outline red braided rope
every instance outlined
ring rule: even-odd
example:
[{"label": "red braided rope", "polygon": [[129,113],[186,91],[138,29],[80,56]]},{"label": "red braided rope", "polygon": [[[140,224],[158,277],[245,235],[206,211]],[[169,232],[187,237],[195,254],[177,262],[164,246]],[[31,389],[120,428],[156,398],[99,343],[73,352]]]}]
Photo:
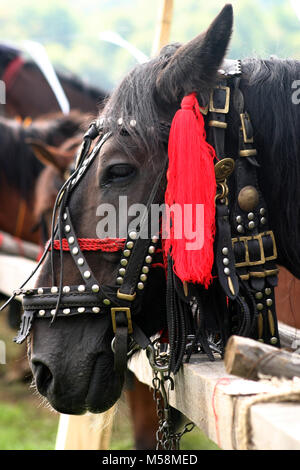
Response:
[{"label": "red braided rope", "polygon": [[[115,252],[124,249],[126,239],[113,239],[109,238],[103,239],[96,239],[78,238],[78,243],[81,251],[92,251]],[[63,238],[62,241],[62,245],[63,251],[71,251],[68,244],[67,239]],[[60,247],[60,240],[54,240],[54,249],[59,251]]]},{"label": "red braided rope", "polygon": [[[125,245],[126,239],[114,239],[110,238],[102,239],[96,239],[78,238],[78,243],[81,251],[95,251],[112,252],[116,252],[124,249]],[[70,250],[66,237],[62,241],[62,245],[63,251],[70,251]],[[159,262],[157,263],[153,263],[151,267],[155,268],[157,267],[165,269],[165,265]],[[60,240],[54,240],[54,250],[60,250]],[[156,253],[162,253],[162,249],[160,248],[156,250]],[[49,250],[51,250],[51,245],[48,241],[49,246]]]}]

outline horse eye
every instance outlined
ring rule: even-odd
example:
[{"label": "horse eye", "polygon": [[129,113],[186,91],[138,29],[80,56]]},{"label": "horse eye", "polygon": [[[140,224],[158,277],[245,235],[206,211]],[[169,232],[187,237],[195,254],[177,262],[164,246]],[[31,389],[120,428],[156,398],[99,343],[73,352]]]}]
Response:
[{"label": "horse eye", "polygon": [[112,183],[120,183],[125,182],[136,175],[136,168],[133,166],[129,164],[117,164],[111,166],[106,169],[102,178],[101,179],[101,186],[105,186]]}]

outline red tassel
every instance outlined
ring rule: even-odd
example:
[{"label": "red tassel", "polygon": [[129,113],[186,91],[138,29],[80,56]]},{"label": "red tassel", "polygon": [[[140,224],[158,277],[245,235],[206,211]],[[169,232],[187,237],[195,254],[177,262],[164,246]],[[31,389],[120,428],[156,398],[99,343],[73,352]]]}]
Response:
[{"label": "red tassel", "polygon": [[[181,208],[182,216],[182,234],[180,234],[178,212],[176,211],[177,216],[171,211],[166,232],[166,238],[164,248],[166,254],[170,252],[174,262],[174,270],[178,277],[183,281],[203,284],[207,289],[212,279],[211,273],[214,257],[213,246],[215,231],[215,206],[216,184],[214,168],[215,150],[207,142],[203,119],[195,93],[183,97],[180,110],[175,114],[170,131],[168,151],[169,157],[169,166],[167,174],[167,187],[165,197],[165,202],[169,207],[176,203]],[[192,233],[196,234],[192,240]]]}]

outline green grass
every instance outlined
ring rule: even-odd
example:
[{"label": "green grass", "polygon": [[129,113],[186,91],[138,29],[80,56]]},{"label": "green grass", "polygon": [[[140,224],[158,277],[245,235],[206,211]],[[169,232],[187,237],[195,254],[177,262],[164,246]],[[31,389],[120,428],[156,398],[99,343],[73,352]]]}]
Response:
[{"label": "green grass", "polygon": [[17,403],[11,404],[2,402],[0,405],[0,450],[49,450],[54,449],[58,420],[58,416],[47,416],[45,412],[38,411],[32,406],[30,406],[26,403]]},{"label": "green grass", "polygon": [[[120,402],[117,414],[114,421],[111,444],[111,450],[132,450],[134,445],[132,434],[132,427],[130,419],[130,414],[127,406],[123,399]],[[181,440],[180,449],[183,450],[217,450],[219,449],[217,445],[205,436],[203,432],[197,428],[194,428],[194,430],[184,435]],[[182,426],[180,430],[184,427]]]},{"label": "green grass", "polygon": [[[47,409],[42,407],[37,399],[29,388],[29,384],[18,384],[6,385],[1,382],[0,405],[0,450],[54,450],[59,416]],[[130,413],[127,405],[123,399],[120,402],[114,421],[110,450],[130,450],[134,449],[134,443]],[[181,450],[214,450],[219,448],[203,434],[200,430],[195,428],[193,431],[183,436],[181,443]]]},{"label": "green grass", "polygon": [[[6,385],[1,382],[0,405],[0,450],[54,450],[59,416],[47,409],[41,406],[39,402],[30,389],[28,384],[18,384]],[[134,449],[134,443],[130,413],[127,405],[122,398],[120,402],[114,421],[110,450],[130,450]],[[181,450],[214,450],[219,448],[203,434],[199,429],[195,428],[193,431],[184,435],[181,442]]]},{"label": "green grass", "polygon": [[181,450],[220,450],[219,448],[214,442],[207,438],[207,437],[200,429],[196,428],[194,430],[189,433],[185,434],[182,438],[181,443]]},{"label": "green grass", "polygon": [[59,415],[52,412],[48,409],[41,406],[41,400],[36,397],[28,382],[24,383],[19,381],[8,383],[8,377],[17,370],[22,360],[26,353],[23,347],[15,344],[12,340],[15,335],[15,331],[11,330],[7,325],[5,311],[0,316],[0,339],[5,341],[7,357],[6,356],[7,365],[0,365],[0,450],[50,450],[55,448],[55,444]]}]

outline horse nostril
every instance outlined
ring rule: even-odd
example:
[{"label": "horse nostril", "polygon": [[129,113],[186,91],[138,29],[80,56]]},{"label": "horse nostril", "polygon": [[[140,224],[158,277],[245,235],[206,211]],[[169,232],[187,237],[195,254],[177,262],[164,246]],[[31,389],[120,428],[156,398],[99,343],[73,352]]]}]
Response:
[{"label": "horse nostril", "polygon": [[38,391],[42,394],[40,395],[46,396],[48,388],[49,388],[51,381],[52,383],[53,376],[49,368],[43,363],[39,361],[33,359],[32,364],[33,373],[34,375],[36,384]]}]

